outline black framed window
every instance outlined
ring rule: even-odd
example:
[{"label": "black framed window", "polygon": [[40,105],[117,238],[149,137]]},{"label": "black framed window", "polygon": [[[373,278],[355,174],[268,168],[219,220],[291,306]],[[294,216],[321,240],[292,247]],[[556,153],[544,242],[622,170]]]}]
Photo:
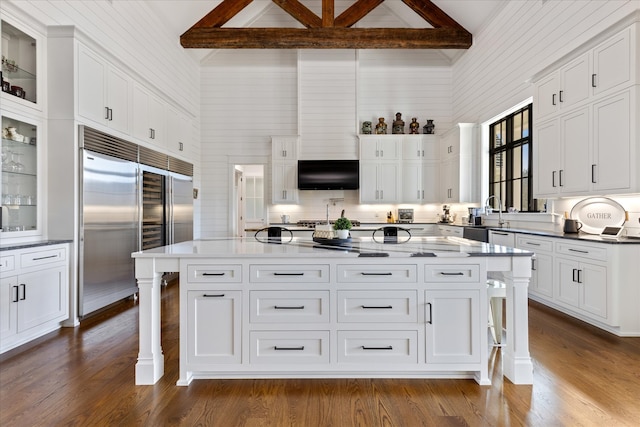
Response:
[{"label": "black framed window", "polygon": [[[504,117],[490,125],[489,168],[489,195],[498,197],[502,202],[503,210],[512,207],[521,212],[534,212],[538,210],[537,200],[533,198],[533,164],[532,151],[533,147],[532,126],[532,103],[525,107]],[[492,208],[498,209],[498,204],[495,198],[490,200]]]}]

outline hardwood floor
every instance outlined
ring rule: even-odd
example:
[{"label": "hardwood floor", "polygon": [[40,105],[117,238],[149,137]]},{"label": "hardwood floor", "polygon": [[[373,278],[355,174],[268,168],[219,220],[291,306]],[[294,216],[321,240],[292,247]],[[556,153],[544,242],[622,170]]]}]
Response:
[{"label": "hardwood floor", "polygon": [[195,380],[190,387],[178,387],[178,285],[171,285],[163,291],[163,347],[165,354],[165,375],[155,386],[134,386],[134,370],[137,354],[138,307],[130,300],[86,321],[78,328],[61,330],[0,356],[0,425],[5,426],[284,426],[445,426],[637,426],[640,422],[640,338],[618,338],[536,303],[530,302],[530,329],[531,353],[534,360],[534,386],[517,386],[501,379],[501,351],[493,350],[491,361],[492,385],[483,387],[470,380],[334,379],[302,380]]}]

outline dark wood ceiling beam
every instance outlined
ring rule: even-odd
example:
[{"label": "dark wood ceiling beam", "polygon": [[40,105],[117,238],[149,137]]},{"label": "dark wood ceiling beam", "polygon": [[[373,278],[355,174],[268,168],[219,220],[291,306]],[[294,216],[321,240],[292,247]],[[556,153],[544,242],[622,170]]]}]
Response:
[{"label": "dark wood ceiling beam", "polygon": [[323,21],[321,18],[316,15],[305,6],[297,0],[271,0],[277,5],[307,28],[318,28],[322,27]]},{"label": "dark wood ceiling beam", "polygon": [[252,2],[254,0],[223,0],[219,5],[206,15],[191,28],[221,27],[239,12]]},{"label": "dark wood ceiling beam", "polygon": [[468,49],[472,43],[472,35],[463,29],[454,28],[405,29],[398,28],[310,28],[306,29],[284,28],[192,28],[180,37],[181,46],[188,48],[233,49],[251,48],[257,49],[363,49]]},{"label": "dark wood ceiling beam", "polygon": [[334,26],[339,27],[350,27],[356,23],[374,9],[381,4],[385,0],[358,0],[335,19]]},{"label": "dark wood ceiling beam", "polygon": [[401,0],[425,20],[431,24],[435,28],[455,28],[464,29],[460,24],[448,15],[441,9],[429,0]]},{"label": "dark wood ceiling beam", "polygon": [[334,0],[322,0],[322,27],[334,27],[335,11]]}]

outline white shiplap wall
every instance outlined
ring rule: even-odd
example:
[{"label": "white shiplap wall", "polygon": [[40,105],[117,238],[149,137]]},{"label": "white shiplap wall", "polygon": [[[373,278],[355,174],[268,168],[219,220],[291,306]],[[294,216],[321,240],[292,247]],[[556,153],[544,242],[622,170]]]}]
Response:
[{"label": "white shiplap wall", "polygon": [[[306,159],[358,158],[358,134],[362,121],[384,116],[390,125],[398,111],[402,112],[407,126],[414,115],[423,126],[430,117],[441,130],[451,124],[452,71],[447,58],[433,51],[355,50],[239,50],[215,52],[203,61],[201,74],[202,152],[202,237],[226,236],[230,220],[231,164],[247,157],[247,163],[270,161],[270,135],[301,135],[300,157]],[[279,221],[280,214],[289,213],[293,220],[322,217],[331,198],[344,199],[332,207],[333,211],[344,209],[362,219],[384,218],[384,212],[395,207],[359,205],[357,192],[301,191],[299,206],[269,206],[271,222]],[[278,8],[270,7],[252,26],[284,25],[291,18]],[[404,26],[396,15],[381,10],[371,15],[363,25]],[[266,168],[265,186],[268,192],[271,184],[270,168]],[[425,207],[429,217],[435,217],[431,208]],[[338,7],[347,7],[343,1]]]},{"label": "white shiplap wall", "polygon": [[551,1],[507,1],[490,24],[478,34],[474,34],[473,46],[453,65],[453,102],[454,122],[482,122],[533,96],[533,85],[528,81],[533,75],[638,8],[639,1],[609,0],[573,0]]}]

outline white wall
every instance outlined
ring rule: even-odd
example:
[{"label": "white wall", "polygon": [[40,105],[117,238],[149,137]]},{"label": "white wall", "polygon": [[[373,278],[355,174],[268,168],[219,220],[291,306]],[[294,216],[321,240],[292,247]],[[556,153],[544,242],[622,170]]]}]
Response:
[{"label": "white wall", "polygon": [[[451,126],[452,71],[447,58],[433,51],[391,50],[224,50],[212,54],[202,62],[201,80],[202,146],[202,237],[225,236],[230,223],[229,212],[231,164],[269,163],[271,151],[270,136],[275,135],[301,135],[300,158],[315,159],[358,158],[358,133],[363,121],[385,117],[390,129],[396,112],[402,112],[407,127],[413,116],[424,126],[427,118],[435,120],[437,132]],[[269,220],[276,223],[284,212],[291,215],[291,220],[324,218],[327,203],[331,203],[333,217],[344,208],[354,218],[364,221],[384,220],[384,212],[399,206],[358,205],[358,192],[303,191],[300,195],[300,206],[270,205]],[[271,7],[252,26],[271,26],[290,20],[278,7]],[[405,26],[397,16],[380,9],[363,24],[372,25],[384,20],[384,26]],[[435,220],[435,209],[432,205],[419,208],[429,220]],[[270,168],[265,168],[265,186],[271,189]],[[332,198],[344,199],[333,206]]]}]

